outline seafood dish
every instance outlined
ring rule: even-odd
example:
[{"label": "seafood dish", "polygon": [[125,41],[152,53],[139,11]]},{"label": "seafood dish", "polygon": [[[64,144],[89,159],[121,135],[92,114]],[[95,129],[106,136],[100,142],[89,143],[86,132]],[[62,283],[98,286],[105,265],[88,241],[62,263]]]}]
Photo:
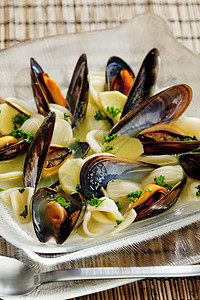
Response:
[{"label": "seafood dish", "polygon": [[200,175],[199,171],[200,159],[200,118],[187,117],[185,113],[192,100],[192,89],[187,83],[158,88],[157,83],[161,58],[158,49],[153,48],[145,56],[136,75],[132,69],[124,60],[116,56],[110,57],[105,65],[105,73],[91,73],[88,69],[87,55],[83,53],[78,59],[70,83],[62,92],[56,82],[48,75],[34,58],[30,58],[30,75],[35,107],[22,100],[11,97],[4,99],[0,97],[0,200],[10,211],[10,215],[18,222],[29,226],[41,243],[47,243],[52,240],[59,244],[67,243],[71,236],[93,239],[108,234],[114,236],[126,228],[144,220],[165,212],[170,209],[187,194],[188,201],[198,201],[200,196]]}]

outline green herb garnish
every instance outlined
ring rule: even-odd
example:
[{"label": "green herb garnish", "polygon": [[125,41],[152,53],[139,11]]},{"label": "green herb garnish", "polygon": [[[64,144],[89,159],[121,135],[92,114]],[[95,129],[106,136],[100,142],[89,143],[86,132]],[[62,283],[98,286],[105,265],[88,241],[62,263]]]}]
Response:
[{"label": "green herb garnish", "polygon": [[158,177],[154,177],[154,181],[155,181],[157,185],[162,186],[164,182],[165,178],[165,177],[161,175]]},{"label": "green herb garnish", "polygon": [[160,177],[155,177],[154,180],[155,181],[157,185],[165,187],[169,192],[174,186],[173,184],[167,184],[164,182],[165,178],[163,175],[158,176]]},{"label": "green herb garnish", "polygon": [[126,196],[129,200],[129,202],[135,202],[135,200],[141,196],[143,192],[151,192],[151,190],[149,189],[145,189],[147,190],[139,190],[135,192],[132,192],[126,195]]},{"label": "green herb garnish", "polygon": [[64,120],[68,122],[68,118],[71,116],[66,114],[68,113],[64,113]]},{"label": "green herb garnish", "polygon": [[183,136],[182,141],[190,141],[197,140],[196,136],[195,135],[192,137],[184,137]]},{"label": "green herb garnish", "polygon": [[96,207],[97,207],[106,199],[100,199],[94,196],[94,194],[92,194],[92,198],[91,199],[87,201],[89,205]]},{"label": "green herb garnish", "polygon": [[113,150],[115,148],[112,146],[107,146],[105,150],[105,152],[107,152]]},{"label": "green herb garnish", "polygon": [[34,134],[33,134],[30,132],[28,132],[26,137],[26,141],[27,143],[31,143],[32,142],[34,138]]},{"label": "green herb garnish", "polygon": [[117,225],[119,225],[123,222],[121,220],[116,220]]},{"label": "green herb garnish", "polygon": [[18,128],[14,130],[8,135],[10,135],[16,138],[25,138],[27,143],[31,143],[32,142],[34,138],[34,134],[33,134],[30,132],[27,133],[23,130]]},{"label": "green herb garnish", "polygon": [[60,204],[60,205],[66,209],[68,209],[70,212],[74,210],[75,209],[75,205],[71,202],[67,202],[64,198],[59,195],[61,194],[59,194],[54,198],[54,202],[55,201]]},{"label": "green herb garnish", "polygon": [[30,118],[30,116],[23,113],[19,113],[17,114],[13,117],[12,121],[14,125],[14,129],[17,129],[19,125],[20,127],[26,120]]},{"label": "green herb garnish", "polygon": [[0,192],[5,190],[6,189],[0,188]]},{"label": "green herb garnish", "polygon": [[18,191],[22,194],[25,190],[25,188],[19,188]]},{"label": "green herb garnish", "polygon": [[76,191],[80,193],[82,196],[83,194],[82,188],[80,184],[80,183],[77,183],[76,187]]},{"label": "green herb garnish", "polygon": [[78,138],[73,139],[76,141],[74,142],[80,142],[80,139]]},{"label": "green herb garnish", "polygon": [[114,106],[109,107],[108,105],[107,110],[107,111],[113,118],[117,116],[121,111],[119,108],[115,108]]},{"label": "green herb garnish", "polygon": [[23,217],[25,218],[23,219],[26,219],[28,214],[28,207],[26,204],[24,210],[21,214],[18,214]]},{"label": "green herb garnish", "polygon": [[121,208],[119,204],[119,201],[116,201],[115,203],[117,206],[119,211],[121,211]]},{"label": "green herb garnish", "polygon": [[104,116],[103,115],[99,109],[97,112],[96,110],[96,113],[94,117],[96,120],[106,120],[107,118],[108,117]]},{"label": "green herb garnish", "polygon": [[104,136],[103,139],[104,140],[103,143],[108,143],[115,139],[117,136],[117,134],[114,134],[110,136]]},{"label": "green herb garnish", "polygon": [[196,191],[196,196],[200,196],[200,185],[198,185],[198,186],[194,188],[198,189],[197,193]]}]

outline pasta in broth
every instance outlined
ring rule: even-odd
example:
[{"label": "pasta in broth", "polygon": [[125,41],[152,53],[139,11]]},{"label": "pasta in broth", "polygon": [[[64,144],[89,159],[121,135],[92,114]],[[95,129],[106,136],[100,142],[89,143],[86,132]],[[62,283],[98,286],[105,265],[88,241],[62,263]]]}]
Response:
[{"label": "pasta in broth", "polygon": [[[71,233],[91,238],[109,233],[116,234],[137,220],[152,216],[172,206],[179,197],[185,183],[187,168],[180,166],[178,153],[190,151],[199,147],[199,118],[180,117],[191,101],[191,89],[185,85],[180,85],[169,88],[158,94],[154,94],[155,80],[152,75],[157,73],[159,53],[157,49],[152,49],[146,56],[136,77],[126,63],[117,57],[109,58],[106,69],[106,75],[99,73],[91,73],[87,76],[87,64],[86,55],[82,55],[77,63],[67,95],[66,102],[57,85],[32,58],[32,83],[37,109],[21,100],[10,98],[1,101],[0,108],[0,201],[10,208],[12,216],[17,222],[26,223],[33,222],[37,237],[44,243],[53,235],[59,244],[63,243]],[[190,179],[185,189],[186,193],[193,195],[191,201],[196,201],[199,195],[199,178]],[[170,110],[170,117],[161,111],[164,101],[173,108],[173,103],[181,93],[183,95],[175,110]],[[152,65],[152,69],[142,77],[146,64]],[[41,177],[39,167],[39,155],[43,169]],[[82,82],[77,91],[77,78],[81,78]],[[48,143],[49,138],[49,144],[44,151],[42,144]],[[49,127],[54,129],[49,137]],[[45,231],[49,232],[47,236],[43,236]],[[40,156],[35,150],[42,151]],[[140,100],[144,98],[147,99],[145,103]],[[34,163],[29,165],[28,160]],[[38,136],[44,136],[43,140]],[[88,80],[88,85],[84,82]]]}]

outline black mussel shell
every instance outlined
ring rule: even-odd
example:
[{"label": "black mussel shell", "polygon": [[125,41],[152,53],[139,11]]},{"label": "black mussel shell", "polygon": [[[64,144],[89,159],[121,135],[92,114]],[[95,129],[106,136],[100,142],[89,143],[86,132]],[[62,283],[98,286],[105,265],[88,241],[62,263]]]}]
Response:
[{"label": "black mussel shell", "polygon": [[192,91],[190,87],[184,84],[173,86],[155,95],[147,100],[147,102],[143,102],[127,113],[110,131],[109,135],[117,134],[118,135],[125,135],[136,136],[142,129],[158,124],[168,123],[171,120],[179,118],[186,109],[190,103],[192,98]]},{"label": "black mussel shell", "polygon": [[[33,223],[36,235],[41,242],[47,242],[51,237],[55,237],[57,244],[62,244],[68,237],[75,227],[79,226],[84,214],[84,202],[82,196],[78,193],[74,193],[68,196],[62,189],[58,192],[52,189],[48,188],[41,188],[36,191],[33,197],[32,206],[32,211]],[[49,202],[53,201],[57,202],[58,197],[64,199],[68,206],[64,208],[66,216],[65,215],[64,221],[60,224],[55,226],[50,219],[46,216],[46,207]],[[55,211],[55,218],[57,216]]]},{"label": "black mussel shell", "polygon": [[18,156],[22,154],[27,151],[30,145],[31,144],[27,143],[26,139],[25,139],[13,144],[11,144],[2,148],[0,148],[0,160],[5,160],[13,158]]},{"label": "black mussel shell", "polygon": [[148,218],[159,214],[167,210],[174,205],[177,201],[184,186],[186,182],[186,178],[184,178],[184,179],[175,185],[168,193],[158,200],[151,205],[146,207],[144,206],[136,208],[135,208],[137,215],[135,221]]},{"label": "black mussel shell", "polygon": [[154,169],[158,167],[154,165],[123,158],[119,158],[114,156],[108,155],[96,155],[87,160],[84,164],[81,170],[80,175],[80,183],[84,194],[87,198],[91,199],[93,194],[97,197],[103,197],[101,190],[102,186],[104,189],[110,180],[124,176],[130,176],[136,173],[138,178],[140,175],[140,179],[145,176]]},{"label": "black mussel shell", "polygon": [[52,98],[50,97],[47,101],[47,98],[44,90],[41,86],[40,82],[38,78],[39,74],[44,73],[43,69],[40,66],[33,58],[30,59],[31,73],[31,84],[34,97],[37,109],[38,109],[38,112],[44,116],[47,116],[50,111],[49,102],[52,102],[48,100]]},{"label": "black mussel shell", "polygon": [[27,187],[32,187],[36,189],[38,183],[43,169],[47,154],[53,133],[55,120],[55,112],[50,112],[46,118],[44,120],[42,124],[37,131],[34,138],[32,143],[27,153],[24,165],[24,186]]},{"label": "black mussel shell", "polygon": [[51,175],[57,172],[60,167],[72,154],[72,150],[67,147],[62,146],[58,145],[50,145],[46,158],[45,166],[43,170],[43,173],[49,175]]},{"label": "black mussel shell", "polygon": [[86,142],[76,142],[72,144],[70,144],[70,148],[72,152],[73,156],[73,158],[84,158],[87,154],[90,148],[89,144]]},{"label": "black mussel shell", "polygon": [[122,79],[120,73],[122,70],[127,70],[130,75],[134,81],[135,76],[132,70],[128,64],[123,60],[120,58],[116,56],[113,56],[109,58],[109,59],[106,66],[106,72],[105,76],[106,80],[107,90],[112,91],[112,90],[116,90],[116,87],[114,87],[114,82],[118,81],[119,87],[117,90],[118,90],[123,93],[124,93],[124,89],[123,88],[124,84]]},{"label": "black mussel shell", "polygon": [[75,128],[79,126],[82,122],[85,117],[88,102],[89,84],[87,76],[88,78],[88,72],[87,59],[86,54],[82,54],[79,59],[77,63],[70,83],[69,86],[66,98],[67,104],[69,109],[73,116],[72,124],[72,128]]},{"label": "black mussel shell", "polygon": [[179,161],[180,164],[184,170],[187,175],[197,180],[200,180],[200,154],[198,153],[190,153],[188,154],[184,154],[180,156]]},{"label": "black mussel shell", "polygon": [[144,102],[148,100],[154,90],[159,66],[160,59],[159,52],[156,48],[154,48],[147,54],[144,60],[136,77],[133,85],[130,91],[129,92],[124,108],[122,112],[121,118],[126,115],[129,111],[133,109],[142,102]]}]

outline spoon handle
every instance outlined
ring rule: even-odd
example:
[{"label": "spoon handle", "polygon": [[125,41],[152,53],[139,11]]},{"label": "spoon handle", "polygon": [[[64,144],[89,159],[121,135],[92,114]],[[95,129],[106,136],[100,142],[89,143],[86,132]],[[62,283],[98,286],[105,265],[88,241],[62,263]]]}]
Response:
[{"label": "spoon handle", "polygon": [[185,266],[168,266],[134,267],[111,267],[103,268],[105,267],[95,268],[85,268],[69,269],[52,271],[45,273],[40,273],[40,283],[44,283],[58,281],[80,280],[89,279],[98,279],[131,278],[168,277],[181,277],[200,276],[200,265],[187,265]]}]

